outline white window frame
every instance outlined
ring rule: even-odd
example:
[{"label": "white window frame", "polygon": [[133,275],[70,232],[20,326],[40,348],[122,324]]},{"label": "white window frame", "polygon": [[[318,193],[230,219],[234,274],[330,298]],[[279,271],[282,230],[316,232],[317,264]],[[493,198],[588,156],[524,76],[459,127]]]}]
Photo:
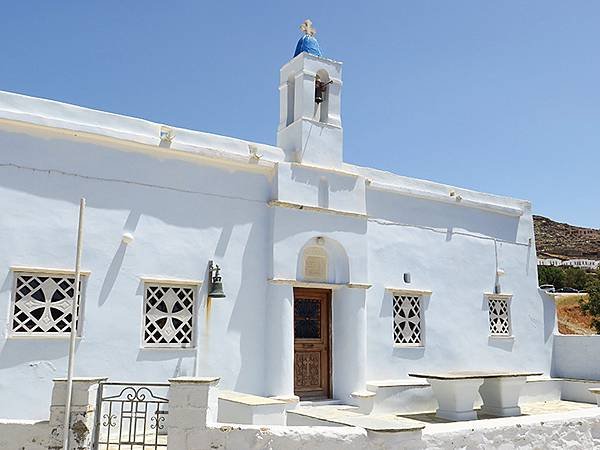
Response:
[{"label": "white window frame", "polygon": [[[30,338],[41,339],[70,338],[70,326],[69,331],[59,332],[50,332],[14,331],[15,307],[17,292],[17,281],[19,277],[24,276],[55,278],[64,277],[75,278],[75,270],[39,267],[14,266],[10,267],[13,276],[12,285],[12,289],[10,294],[9,319],[7,329],[9,338]],[[79,295],[80,303],[78,307],[77,333],[75,337],[80,338],[83,336],[86,289],[90,271],[80,271],[80,290]]]},{"label": "white window frame", "polygon": [[[392,339],[394,348],[420,348],[425,346],[425,332],[424,297],[429,291],[392,290]],[[396,297],[411,297],[417,299],[419,310],[419,342],[410,343],[396,342],[396,335],[395,331],[396,321],[396,313],[394,309],[394,302],[396,301]]]},{"label": "white window frame", "polygon": [[[141,277],[143,285],[143,298],[141,311],[140,346],[143,349],[158,349],[177,350],[194,349],[196,345],[197,321],[199,305],[198,296],[202,282],[198,280],[188,280],[169,278]],[[146,317],[147,289],[152,286],[156,286],[164,288],[186,288],[192,290],[192,302],[191,324],[192,328],[191,332],[190,343],[152,343],[146,342],[145,336],[146,330]]]},{"label": "white window frame", "polygon": [[[487,316],[489,338],[491,338],[510,339],[514,338],[513,334],[511,305],[512,301],[512,294],[500,294],[486,293],[485,295],[487,302],[487,308],[488,318]],[[506,301],[507,313],[508,333],[496,333],[492,332],[491,313],[491,302],[495,301]]]}]

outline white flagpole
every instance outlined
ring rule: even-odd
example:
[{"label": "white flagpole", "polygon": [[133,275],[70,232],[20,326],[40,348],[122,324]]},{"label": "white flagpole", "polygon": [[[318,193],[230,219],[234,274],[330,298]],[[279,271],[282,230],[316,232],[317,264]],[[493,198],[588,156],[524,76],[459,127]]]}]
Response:
[{"label": "white flagpole", "polygon": [[71,315],[71,328],[69,346],[68,366],[65,417],[63,444],[63,450],[69,450],[70,430],[70,419],[73,381],[74,363],[76,338],[77,334],[77,320],[79,305],[80,268],[82,249],[83,227],[85,204],[85,198],[81,198],[80,201],[78,230],[77,239],[75,269],[75,276],[73,300]]}]

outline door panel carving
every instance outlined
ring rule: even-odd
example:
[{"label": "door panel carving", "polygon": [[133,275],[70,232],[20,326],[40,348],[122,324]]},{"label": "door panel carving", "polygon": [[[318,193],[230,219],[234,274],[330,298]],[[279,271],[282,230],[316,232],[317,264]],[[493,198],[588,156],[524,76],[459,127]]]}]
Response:
[{"label": "door panel carving", "polygon": [[294,331],[295,335],[294,346],[294,379],[295,393],[303,399],[312,398],[328,398],[330,394],[330,312],[331,292],[326,290],[294,288]]}]

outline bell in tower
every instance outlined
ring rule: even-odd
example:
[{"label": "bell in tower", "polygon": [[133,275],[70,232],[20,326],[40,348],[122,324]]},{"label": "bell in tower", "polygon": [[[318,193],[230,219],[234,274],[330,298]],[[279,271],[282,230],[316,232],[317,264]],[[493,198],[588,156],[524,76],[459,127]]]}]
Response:
[{"label": "bell in tower", "polygon": [[316,32],[310,20],[306,20],[300,27],[303,34],[297,43],[293,59],[284,65],[280,72],[280,119],[277,144],[286,151],[286,160],[328,167],[342,165],[342,152],[343,136],[340,113],[341,63],[323,57],[318,41],[315,37]]}]

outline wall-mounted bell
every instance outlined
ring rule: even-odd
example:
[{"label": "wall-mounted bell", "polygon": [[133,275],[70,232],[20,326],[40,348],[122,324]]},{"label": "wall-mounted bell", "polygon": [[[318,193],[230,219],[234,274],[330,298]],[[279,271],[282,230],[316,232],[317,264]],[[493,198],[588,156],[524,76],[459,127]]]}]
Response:
[{"label": "wall-mounted bell", "polygon": [[225,298],[226,296],[223,290],[222,279],[220,275],[220,267],[211,260],[209,263],[209,278],[208,297],[215,298]]},{"label": "wall-mounted bell", "polygon": [[323,102],[324,100],[325,93],[328,85],[332,83],[332,81],[327,82],[323,82],[318,79],[315,82],[315,103],[319,104]]},{"label": "wall-mounted bell", "polygon": [[323,102],[323,92],[322,88],[320,88],[319,84],[321,83],[319,82],[318,81],[315,90],[315,103],[319,104]]}]

